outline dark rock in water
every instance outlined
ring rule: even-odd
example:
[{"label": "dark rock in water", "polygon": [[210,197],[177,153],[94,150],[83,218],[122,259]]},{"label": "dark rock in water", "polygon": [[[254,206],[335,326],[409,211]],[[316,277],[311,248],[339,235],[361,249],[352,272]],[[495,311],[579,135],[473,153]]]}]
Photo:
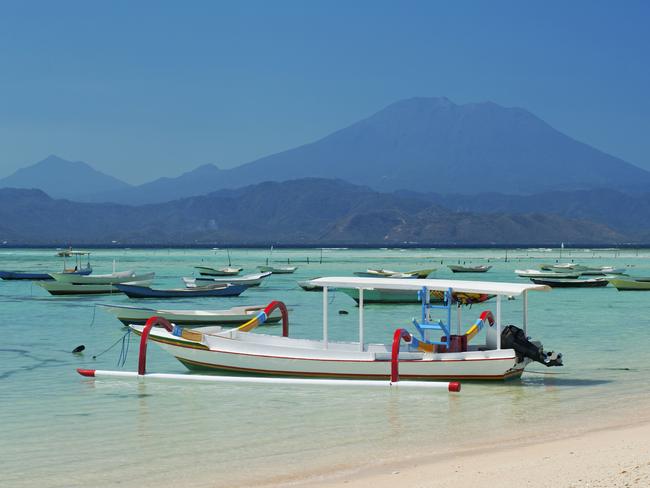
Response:
[{"label": "dark rock in water", "polygon": [[339,312],[337,312],[341,315],[345,315],[349,314],[349,312],[345,310],[339,310]]},{"label": "dark rock in water", "polygon": [[80,345],[78,346],[72,350],[72,353],[80,353],[85,350],[85,345]]}]

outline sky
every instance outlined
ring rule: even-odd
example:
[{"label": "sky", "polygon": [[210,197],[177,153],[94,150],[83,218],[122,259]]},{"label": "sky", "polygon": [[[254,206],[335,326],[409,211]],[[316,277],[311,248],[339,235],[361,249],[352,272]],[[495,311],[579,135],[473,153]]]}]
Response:
[{"label": "sky", "polygon": [[162,176],[175,176],[207,162],[226,168],[319,139],[398,100],[418,96],[445,96],[457,103],[492,101],[501,105],[523,107],[574,138],[650,170],[650,2],[642,1],[359,1],[113,1],[109,2],[0,0],[0,178],[53,154],[67,159],[86,161],[97,169],[131,183],[141,183]]}]

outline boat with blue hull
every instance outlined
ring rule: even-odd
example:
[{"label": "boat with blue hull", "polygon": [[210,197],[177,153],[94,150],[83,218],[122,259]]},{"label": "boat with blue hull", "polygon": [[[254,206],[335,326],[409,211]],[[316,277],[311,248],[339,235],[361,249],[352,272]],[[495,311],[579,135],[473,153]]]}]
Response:
[{"label": "boat with blue hull", "polygon": [[[64,258],[63,270],[61,274],[73,276],[86,276],[92,274],[92,269],[89,258],[90,252],[84,251],[80,251],[66,250],[65,254],[57,253],[57,255]],[[0,271],[0,279],[7,280],[20,280],[43,281],[49,281],[54,280],[53,273],[34,272],[17,270]],[[68,268],[66,258],[75,257],[76,263],[73,268]],[[85,265],[81,263],[83,257],[87,257],[87,262]]]},{"label": "boat with blue hull", "polygon": [[221,284],[205,286],[197,286],[189,288],[161,289],[154,289],[148,286],[142,286],[130,284],[115,284],[115,288],[126,295],[130,298],[182,298],[205,297],[233,297],[238,296],[249,287],[245,285]]}]

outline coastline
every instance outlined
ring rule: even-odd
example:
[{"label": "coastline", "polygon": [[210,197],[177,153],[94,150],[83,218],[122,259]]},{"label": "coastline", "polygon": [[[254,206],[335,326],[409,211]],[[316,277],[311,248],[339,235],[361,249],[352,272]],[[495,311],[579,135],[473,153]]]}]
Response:
[{"label": "coastline", "polygon": [[629,406],[606,418],[590,417],[586,424],[573,431],[558,427],[559,436],[546,429],[535,439],[496,439],[491,442],[484,440],[450,450],[440,455],[431,454],[406,458],[396,454],[394,460],[379,462],[354,469],[349,468],[311,475],[258,486],[278,488],[328,488],[344,486],[348,488],[393,488],[397,485],[401,488],[472,488],[484,486],[499,486],[503,488],[545,488],[550,486],[578,488],[650,487],[650,405],[646,403]]}]

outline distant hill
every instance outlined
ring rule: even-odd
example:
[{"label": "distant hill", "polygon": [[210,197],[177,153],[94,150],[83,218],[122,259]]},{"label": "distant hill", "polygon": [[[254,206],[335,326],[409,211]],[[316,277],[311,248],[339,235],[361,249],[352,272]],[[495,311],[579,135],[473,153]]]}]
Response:
[{"label": "distant hill", "polygon": [[646,193],[629,194],[608,189],[546,192],[533,195],[507,195],[492,193],[479,193],[475,195],[465,195],[457,194],[445,195],[433,193],[425,194],[418,194],[411,192],[397,192],[398,195],[421,199],[426,204],[442,205],[455,212],[490,213],[496,212],[514,215],[521,214],[540,213],[601,223],[623,233],[635,233],[642,229],[650,229],[650,187]]},{"label": "distant hill", "polygon": [[221,186],[222,171],[216,166],[212,164],[205,164],[174,178],[163,177],[127,190],[118,191],[96,196],[87,200],[94,201],[127,201],[135,203],[151,203],[168,201],[186,197],[206,194],[214,191]]},{"label": "distant hill", "polygon": [[515,216],[501,213],[479,215],[471,212],[452,212],[438,205],[424,202],[422,198],[382,193],[338,180],[303,179],[279,183],[271,182],[158,204],[131,206],[108,203],[82,203],[53,199],[37,190],[0,189],[0,242],[7,239],[10,244],[36,244],[55,243],[79,245],[118,242],[125,245],[148,244],[264,245],[279,244],[325,245],[330,244],[387,245],[419,244],[428,245],[461,244],[556,244],[560,242],[588,244],[610,244],[630,241],[632,237],[601,224],[533,213]]},{"label": "distant hill", "polygon": [[81,161],[73,162],[62,159],[52,154],[43,160],[25,168],[19,169],[11,175],[0,180],[0,188],[14,188],[39,189],[56,198],[84,199],[93,194],[123,191],[132,187],[124,182],[96,170],[86,163]]},{"label": "distant hill", "polygon": [[549,191],[605,188],[626,191],[645,191],[650,183],[650,172],[573,139],[555,129],[531,113],[521,108],[506,108],[490,102],[458,105],[445,98],[413,98],[394,103],[371,116],[312,143],[262,158],[235,168],[221,170],[209,164],[175,178],[162,178],[138,187],[88,195],[90,201],[128,201],[136,203],[152,203],[201,194],[223,188],[234,188],[265,181],[282,181],[307,177],[336,178],[382,191],[408,190],[422,192],[455,193],[495,192],[505,194],[530,194]]}]

